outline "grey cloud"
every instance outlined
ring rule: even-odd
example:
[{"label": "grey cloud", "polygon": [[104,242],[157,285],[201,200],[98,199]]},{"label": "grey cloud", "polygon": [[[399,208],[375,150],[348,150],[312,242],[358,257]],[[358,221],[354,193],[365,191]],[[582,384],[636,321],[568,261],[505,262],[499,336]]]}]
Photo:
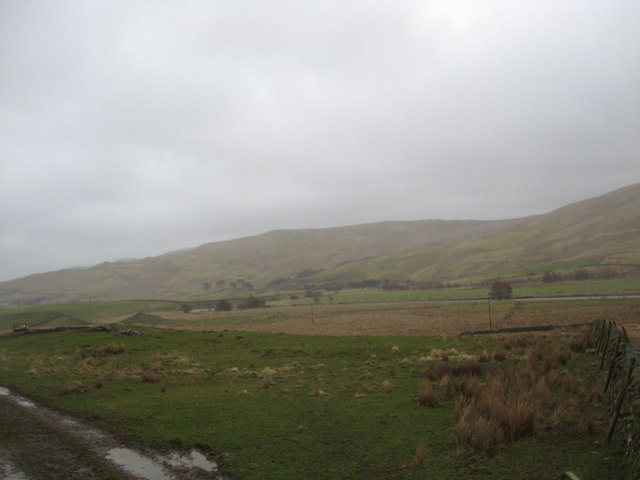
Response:
[{"label": "grey cloud", "polygon": [[394,219],[449,218],[506,218],[539,213],[638,181],[640,144],[640,40],[637,26],[640,10],[637,2],[471,1],[288,2],[164,1],[27,2],[6,0],[0,4],[0,216],[7,228],[0,235],[1,279],[49,269],[126,257],[150,255],[211,241],[258,233],[274,228],[318,227]]}]

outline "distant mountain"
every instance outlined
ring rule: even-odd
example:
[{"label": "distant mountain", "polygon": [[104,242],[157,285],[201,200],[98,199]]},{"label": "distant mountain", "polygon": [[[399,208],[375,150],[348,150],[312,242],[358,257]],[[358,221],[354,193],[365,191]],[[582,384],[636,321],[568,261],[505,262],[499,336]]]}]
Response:
[{"label": "distant mountain", "polygon": [[619,266],[640,264],[640,183],[594,198],[575,203],[546,214],[517,219],[494,221],[451,221],[437,220],[386,222],[334,228],[272,231],[261,235],[208,244],[155,257],[105,263],[80,270],[70,269],[40,274],[0,283],[0,304],[76,299],[175,298],[203,295],[207,283],[211,285],[208,292],[270,289],[299,287],[305,284],[343,285],[369,279],[402,282],[452,282],[551,270],[560,270],[577,265]]}]

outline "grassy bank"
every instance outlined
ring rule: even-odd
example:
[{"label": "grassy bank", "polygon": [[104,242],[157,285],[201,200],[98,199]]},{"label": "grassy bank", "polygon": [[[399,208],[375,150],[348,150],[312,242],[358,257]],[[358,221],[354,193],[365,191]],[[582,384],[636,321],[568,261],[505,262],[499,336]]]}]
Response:
[{"label": "grassy bank", "polygon": [[[0,339],[0,383],[38,397],[55,406],[87,414],[145,444],[173,446],[207,445],[232,477],[259,480],[290,478],[323,479],[374,479],[405,478],[472,479],[555,478],[563,470],[572,469],[584,479],[619,478],[624,474],[615,453],[594,442],[601,439],[604,408],[593,393],[594,358],[571,350],[561,338],[548,340],[570,356],[567,362],[536,373],[535,382],[547,382],[549,404],[539,406],[530,434],[497,443],[488,456],[467,445],[461,437],[459,408],[464,386],[452,392],[444,379],[430,376],[431,369],[449,370],[449,383],[455,376],[465,379],[459,384],[482,386],[494,383],[491,376],[496,369],[517,369],[528,364],[527,357],[538,344],[527,338],[518,344],[508,337],[448,339],[430,336],[397,337],[317,336],[227,332],[196,332],[142,328],[143,335],[125,337],[106,332],[71,332]],[[597,415],[583,432],[577,420],[586,406]],[[454,366],[476,364],[479,371],[468,376],[454,374]],[[422,400],[425,389],[436,393],[438,400],[432,404]],[[573,404],[572,414],[561,414]]]}]

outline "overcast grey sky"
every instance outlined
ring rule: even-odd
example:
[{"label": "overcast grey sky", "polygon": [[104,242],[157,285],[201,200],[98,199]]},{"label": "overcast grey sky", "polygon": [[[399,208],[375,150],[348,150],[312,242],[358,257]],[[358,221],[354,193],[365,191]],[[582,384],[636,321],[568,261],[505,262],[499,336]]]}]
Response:
[{"label": "overcast grey sky", "polygon": [[640,181],[640,2],[636,0],[423,0],[262,1],[148,0],[0,0],[0,281],[44,271],[125,258],[151,256],[208,242],[262,233],[271,229],[336,226],[388,220],[513,218],[540,213]]}]

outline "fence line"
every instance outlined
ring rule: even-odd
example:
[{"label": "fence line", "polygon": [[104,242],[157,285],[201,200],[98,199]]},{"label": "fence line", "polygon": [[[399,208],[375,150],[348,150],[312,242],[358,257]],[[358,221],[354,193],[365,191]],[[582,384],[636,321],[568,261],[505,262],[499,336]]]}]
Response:
[{"label": "fence line", "polygon": [[629,466],[629,479],[640,479],[640,369],[637,365],[640,358],[640,350],[630,342],[626,330],[612,321],[599,320],[594,323],[591,333],[591,342],[600,358],[599,369],[607,372],[604,390],[611,406],[611,416],[606,439],[607,443],[615,442],[623,447]]}]

